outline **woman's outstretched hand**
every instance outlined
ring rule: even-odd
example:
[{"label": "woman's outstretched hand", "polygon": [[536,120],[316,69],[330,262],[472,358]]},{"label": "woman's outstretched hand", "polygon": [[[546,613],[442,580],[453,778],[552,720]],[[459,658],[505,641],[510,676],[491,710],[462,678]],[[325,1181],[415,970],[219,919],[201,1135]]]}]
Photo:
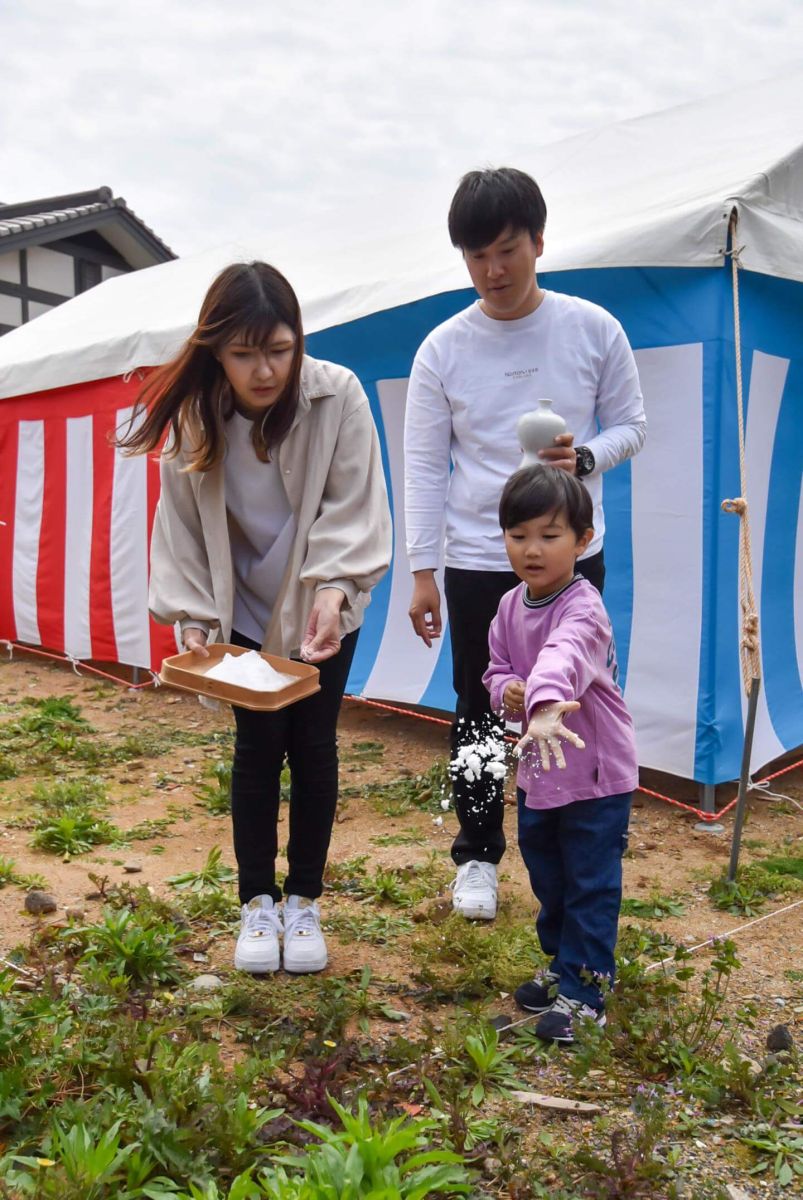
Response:
[{"label": "woman's outstretched hand", "polygon": [[312,663],[323,661],[335,655],[340,649],[341,644],[340,629],[340,612],[346,595],[341,589],[334,587],[318,590],[301,646],[301,656],[303,660]]},{"label": "woman's outstretched hand", "polygon": [[551,769],[550,755],[554,756],[556,766],[560,769],[567,767],[560,740],[566,740],[579,749],[585,749],[585,743],[579,736],[563,724],[563,717],[565,713],[576,711],[581,707],[578,701],[564,701],[545,704],[537,707],[528,724],[527,730],[516,745],[514,752],[520,756],[532,742],[536,741],[542,769],[547,772]]},{"label": "woman's outstretched hand", "polygon": [[187,626],[183,633],[183,643],[185,650],[191,651],[200,658],[209,658],[209,652],[206,647],[208,636],[201,628]]}]

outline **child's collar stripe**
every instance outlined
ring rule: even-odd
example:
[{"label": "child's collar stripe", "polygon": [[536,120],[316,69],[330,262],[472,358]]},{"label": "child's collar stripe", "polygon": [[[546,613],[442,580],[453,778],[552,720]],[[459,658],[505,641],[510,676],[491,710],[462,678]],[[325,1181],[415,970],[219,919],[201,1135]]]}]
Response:
[{"label": "child's collar stripe", "polygon": [[570,581],[557,591],[545,597],[538,599],[532,599],[529,595],[527,585],[522,583],[522,596],[525,606],[529,608],[538,608],[548,606],[567,590],[584,577],[578,573],[574,575]]}]

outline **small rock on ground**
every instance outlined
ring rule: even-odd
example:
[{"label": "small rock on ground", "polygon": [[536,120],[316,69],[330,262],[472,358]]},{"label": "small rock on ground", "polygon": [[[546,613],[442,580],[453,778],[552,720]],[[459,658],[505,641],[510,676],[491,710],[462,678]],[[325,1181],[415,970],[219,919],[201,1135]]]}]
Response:
[{"label": "small rock on ground", "polygon": [[787,1025],[783,1024],[779,1024],[774,1027],[767,1036],[766,1043],[767,1049],[773,1052],[777,1052],[792,1049],[794,1042],[790,1031]]},{"label": "small rock on ground", "polygon": [[218,977],[212,974],[203,974],[195,977],[189,985],[190,989],[197,991],[215,991],[219,989],[223,986],[223,981]]},{"label": "small rock on ground", "polygon": [[25,911],[31,914],[38,915],[49,913],[56,911],[58,907],[57,899],[51,894],[41,891],[34,890],[26,894],[24,905]]}]

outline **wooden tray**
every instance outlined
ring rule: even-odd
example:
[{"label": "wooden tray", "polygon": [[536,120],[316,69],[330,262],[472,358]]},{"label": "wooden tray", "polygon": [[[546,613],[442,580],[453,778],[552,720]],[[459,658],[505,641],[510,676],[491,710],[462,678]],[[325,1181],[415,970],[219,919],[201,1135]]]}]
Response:
[{"label": "wooden tray", "polygon": [[257,711],[276,711],[317,692],[320,688],[318,668],[312,665],[260,652],[261,656],[276,670],[284,674],[296,676],[296,681],[277,691],[259,691],[218,680],[206,678],[206,672],[220,661],[226,653],[236,656],[246,653],[246,648],[224,643],[212,643],[208,645],[209,658],[200,658],[190,651],[164,658],[159,677],[162,683],[175,688],[210,697],[222,702]]}]

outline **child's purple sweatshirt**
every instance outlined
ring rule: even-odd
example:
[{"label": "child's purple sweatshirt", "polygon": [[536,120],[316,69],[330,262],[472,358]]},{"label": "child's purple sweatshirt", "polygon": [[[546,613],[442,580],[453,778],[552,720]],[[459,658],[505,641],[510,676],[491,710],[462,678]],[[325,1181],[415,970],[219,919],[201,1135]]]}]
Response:
[{"label": "child's purple sweatshirt", "polygon": [[586,749],[580,750],[567,741],[561,741],[567,768],[559,770],[552,761],[550,772],[542,771],[536,748],[526,749],[520,761],[517,783],[526,793],[526,806],[532,808],[554,808],[576,801],[630,792],[638,785],[638,769],[632,720],[617,683],[618,672],[611,624],[598,591],[579,574],[563,589],[541,600],[531,600],[523,583],[504,595],[489,631],[490,664],[482,680],[489,691],[492,710],[507,717],[502,698],[507,684],[516,681],[526,681],[525,706],[528,720],[537,704],[578,699],[581,709],[564,715],[564,724],[583,739]]}]

